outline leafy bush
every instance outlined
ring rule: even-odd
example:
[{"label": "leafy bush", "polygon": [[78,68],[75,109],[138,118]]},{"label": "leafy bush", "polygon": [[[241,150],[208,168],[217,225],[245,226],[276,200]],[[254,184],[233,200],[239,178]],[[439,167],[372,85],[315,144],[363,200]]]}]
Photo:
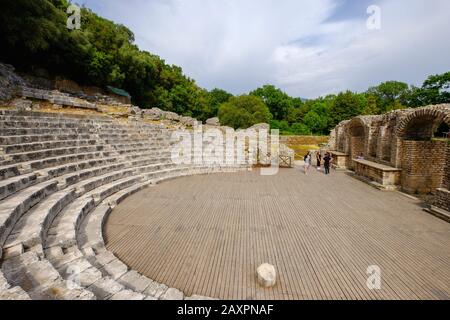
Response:
[{"label": "leafy bush", "polygon": [[232,127],[236,129],[243,128],[247,128],[259,123],[269,123],[271,116],[269,109],[261,99],[255,96],[246,95],[235,97],[231,97],[228,102],[224,103],[220,106],[218,115],[221,123],[223,125]]}]

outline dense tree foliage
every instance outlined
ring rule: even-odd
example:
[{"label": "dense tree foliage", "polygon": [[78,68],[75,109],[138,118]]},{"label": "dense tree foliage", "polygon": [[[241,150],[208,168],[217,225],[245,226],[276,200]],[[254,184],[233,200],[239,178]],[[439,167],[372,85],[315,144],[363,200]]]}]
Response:
[{"label": "dense tree foliage", "polygon": [[220,100],[211,105],[210,95],[206,90],[199,88],[193,80],[183,75],[182,69],[176,66],[168,65],[159,57],[148,52],[140,51],[134,43],[134,35],[128,28],[98,16],[87,8],[82,8],[81,30],[68,30],[66,10],[70,3],[65,0],[18,0],[12,1],[0,0],[0,40],[3,45],[0,54],[1,60],[12,64],[20,70],[31,73],[36,72],[42,73],[42,69],[49,76],[72,79],[83,85],[92,85],[103,87],[109,85],[122,88],[130,93],[134,103],[144,107],[158,107],[185,115],[195,116],[202,120],[216,114]]},{"label": "dense tree foliage", "polygon": [[191,116],[203,121],[211,117],[219,116],[222,123],[237,128],[244,128],[260,122],[270,122],[272,128],[280,129],[283,134],[327,134],[338,123],[358,115],[375,115],[406,107],[411,108],[432,104],[450,103],[450,72],[430,76],[421,87],[410,86],[404,82],[389,81],[370,88],[364,93],[346,92],[310,100],[294,98],[272,85],[266,85],[253,91],[248,95],[238,97],[218,88],[208,91],[199,87],[194,80],[186,77],[180,67],[166,64],[164,60],[154,54],[140,50],[134,43],[134,35],[129,29],[99,16],[86,8],[82,8],[81,30],[68,30],[66,8],[70,5],[69,0],[0,0],[0,40],[2,44],[0,60],[12,64],[21,71],[50,78],[59,77],[75,80],[82,85],[92,85],[100,87],[112,86],[122,88],[130,93],[134,103],[144,108],[156,107],[183,115]]},{"label": "dense tree foliage", "polygon": [[401,101],[407,93],[410,87],[405,83],[396,81],[388,81],[381,84],[375,87],[371,88],[366,92],[376,98],[377,109],[381,112],[385,112],[390,111],[401,108]]},{"label": "dense tree foliage", "polygon": [[233,95],[230,93],[226,91],[221,89],[215,88],[209,92],[209,100],[211,108],[211,116],[215,116],[219,113],[218,112],[220,105],[228,101]]},{"label": "dense tree foliage", "polygon": [[292,98],[273,86],[267,85],[255,90],[251,94],[261,97],[268,106],[274,116],[270,124],[272,128],[279,129],[282,134],[328,134],[331,129],[341,121],[350,119],[359,115],[373,115],[382,114],[394,110],[406,108],[413,108],[433,104],[450,103],[450,72],[442,74],[430,76],[424,83],[422,87],[414,87],[402,82],[394,81],[389,81],[370,88],[366,92],[358,93],[348,91],[337,94],[304,101],[298,98]]},{"label": "dense tree foliage", "polygon": [[330,109],[330,113],[331,127],[335,126],[343,120],[350,119],[361,114],[363,109],[363,105],[364,101],[361,96],[352,92],[346,91],[338,94],[334,100],[334,102]]},{"label": "dense tree foliage", "polygon": [[228,126],[237,129],[249,127],[259,123],[268,123],[271,119],[271,114],[268,108],[261,98],[250,95],[244,95],[236,97],[231,97],[228,101],[220,106],[218,115],[222,125]]},{"label": "dense tree foliage", "polygon": [[268,107],[275,120],[281,120],[286,119],[290,111],[294,106],[293,102],[291,97],[286,94],[279,89],[272,85],[266,85],[261,88],[259,88],[249,94],[260,97]]},{"label": "dense tree foliage", "polygon": [[427,105],[435,104],[450,103],[450,72],[438,75],[432,75],[426,80],[421,88],[419,88],[412,86],[404,97],[403,102],[407,106],[411,107]]}]

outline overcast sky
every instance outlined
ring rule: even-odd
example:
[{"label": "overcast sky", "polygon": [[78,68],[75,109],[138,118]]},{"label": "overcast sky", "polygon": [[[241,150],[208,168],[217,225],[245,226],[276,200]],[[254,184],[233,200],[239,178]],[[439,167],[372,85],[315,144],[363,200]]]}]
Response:
[{"label": "overcast sky", "polygon": [[[446,0],[255,0],[74,0],[79,4],[84,4],[100,15],[127,26],[135,33],[136,41],[140,48],[161,56],[166,62],[181,66],[186,74],[195,79],[200,86],[209,89],[219,87],[236,94],[246,93],[264,84],[274,84],[293,96],[312,98],[345,90],[362,91],[383,81],[396,80],[418,85],[429,75],[450,71],[450,1]],[[381,10],[381,30],[368,30],[366,22],[368,18],[367,9],[370,5],[377,5]]]}]

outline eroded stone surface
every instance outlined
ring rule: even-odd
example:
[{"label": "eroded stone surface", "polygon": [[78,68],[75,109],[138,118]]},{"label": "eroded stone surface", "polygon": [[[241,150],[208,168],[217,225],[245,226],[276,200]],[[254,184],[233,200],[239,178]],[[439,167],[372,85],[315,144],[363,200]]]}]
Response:
[{"label": "eroded stone surface", "polygon": [[220,126],[220,121],[218,117],[214,117],[216,118],[211,118],[206,121],[206,124],[212,126]]},{"label": "eroded stone surface", "polygon": [[257,271],[258,281],[261,286],[268,288],[273,287],[276,283],[276,271],[274,266],[266,263],[261,265],[257,268]]},{"label": "eroded stone surface", "polygon": [[134,291],[142,293],[143,292],[153,283],[153,281],[144,276],[140,275],[140,274],[133,270],[128,272],[119,279],[118,282],[122,284],[128,288]]},{"label": "eroded stone surface", "polygon": [[159,298],[169,289],[166,285],[155,282],[152,282],[144,292],[144,294],[149,295],[154,297]]},{"label": "eroded stone surface", "polygon": [[183,300],[184,298],[184,293],[179,290],[174,288],[170,288],[159,298],[162,300]]},{"label": "eroded stone surface", "polygon": [[91,292],[93,292],[98,299],[105,299],[110,297],[124,289],[123,285],[120,284],[113,279],[108,277],[101,279],[97,281],[88,288]]},{"label": "eroded stone surface", "polygon": [[119,292],[110,297],[110,300],[144,300],[145,296],[141,294],[134,292],[130,290],[123,290]]},{"label": "eroded stone surface", "polygon": [[15,287],[5,290],[0,290],[0,300],[30,300],[30,298],[28,294],[19,287]]}]

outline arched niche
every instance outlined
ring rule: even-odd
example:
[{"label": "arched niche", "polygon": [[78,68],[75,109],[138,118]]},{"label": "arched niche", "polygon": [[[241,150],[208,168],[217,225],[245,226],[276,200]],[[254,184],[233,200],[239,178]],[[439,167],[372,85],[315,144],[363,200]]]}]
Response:
[{"label": "arched niche", "polygon": [[408,192],[421,194],[428,193],[433,193],[439,188],[443,187],[446,173],[450,170],[448,158],[449,150],[450,145],[447,138],[444,137],[441,131],[450,125],[450,107],[441,106],[437,106],[433,108],[428,107],[418,109],[411,113],[401,121],[397,129],[397,135],[402,140],[401,147],[402,187]]},{"label": "arched niche", "polygon": [[[349,122],[347,126],[348,138],[348,153],[351,160],[355,159],[360,156],[366,156],[366,147],[367,127],[362,120],[358,118],[355,118]],[[350,160],[350,167],[353,168],[353,164]]]}]

